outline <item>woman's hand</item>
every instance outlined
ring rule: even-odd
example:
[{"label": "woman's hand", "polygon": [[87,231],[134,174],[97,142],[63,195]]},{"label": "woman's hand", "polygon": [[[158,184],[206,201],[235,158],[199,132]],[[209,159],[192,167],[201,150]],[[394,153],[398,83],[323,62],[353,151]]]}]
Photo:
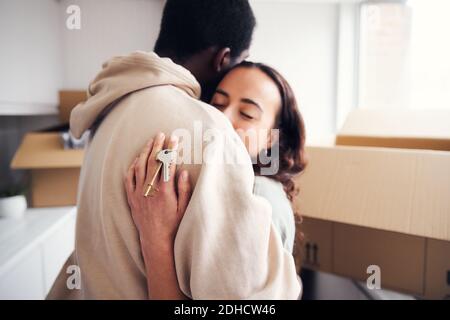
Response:
[{"label": "woman's hand", "polygon": [[178,138],[172,137],[166,144],[164,134],[159,133],[156,138],[150,140],[129,168],[124,182],[128,201],[132,213],[132,217],[139,233],[142,252],[147,271],[147,277],[149,293],[149,297],[153,299],[175,299],[186,298],[179,288],[176,275],[174,259],[174,241],[177,230],[189,202],[191,194],[191,188],[187,171],[182,171],[176,176],[175,158],[170,168],[170,180],[164,183],[161,169],[153,187],[157,190],[146,198],[144,194],[160,163],[156,158],[159,151],[165,148],[176,150],[178,145]]},{"label": "woman's hand", "polygon": [[174,240],[176,233],[189,201],[191,194],[187,171],[182,171],[177,178],[177,182],[175,182],[176,168],[175,161],[170,167],[170,178],[168,182],[163,181],[161,168],[158,174],[159,175],[154,186],[158,190],[154,194],[147,197],[143,197],[148,185],[156,171],[160,161],[155,159],[159,151],[165,148],[176,150],[178,145],[178,138],[173,136],[165,146],[165,134],[159,133],[156,138],[150,140],[128,170],[125,184],[128,202],[132,212],[132,216],[140,235],[141,242],[148,243]]}]

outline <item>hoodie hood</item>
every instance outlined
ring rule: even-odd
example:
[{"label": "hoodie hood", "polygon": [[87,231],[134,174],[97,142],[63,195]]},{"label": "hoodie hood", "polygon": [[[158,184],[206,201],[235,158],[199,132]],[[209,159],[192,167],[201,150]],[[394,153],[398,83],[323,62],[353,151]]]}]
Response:
[{"label": "hoodie hood", "polygon": [[170,58],[162,58],[152,52],[137,51],[129,55],[114,57],[103,64],[102,70],[90,84],[87,92],[88,100],[79,104],[72,110],[70,120],[70,128],[71,132],[76,138],[80,138],[82,134],[92,126],[95,122],[106,110],[111,104],[132,92],[142,89],[156,86],[167,85],[174,86],[184,91],[190,96],[194,98],[199,99],[201,91],[199,84],[191,73],[186,69],[181,66],[176,64]]}]

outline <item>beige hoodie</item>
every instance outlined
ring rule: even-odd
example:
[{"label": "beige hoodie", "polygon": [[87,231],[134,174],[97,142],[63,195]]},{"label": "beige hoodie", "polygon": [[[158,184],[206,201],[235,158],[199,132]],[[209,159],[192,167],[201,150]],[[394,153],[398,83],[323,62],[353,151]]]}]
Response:
[{"label": "beige hoodie", "polygon": [[[223,152],[246,160],[242,163],[222,163],[218,162],[180,165],[189,170],[194,187],[193,195],[178,231],[175,244],[175,261],[180,287],[185,294],[194,299],[297,299],[301,291],[291,254],[284,249],[282,243],[271,222],[271,208],[265,200],[252,194],[254,176],[250,160],[244,146],[225,117],[212,107],[199,101],[200,87],[196,80],[187,70],[168,59],[159,57],[154,53],[136,52],[126,56],[114,57],[104,64],[102,70],[90,85],[88,92],[89,99],[72,110],[70,125],[72,133],[78,138],[97,121],[102,119],[88,147],[81,171],[77,205],[76,250],[67,263],[79,265],[81,273],[81,289],[68,290],[66,280],[69,276],[64,267],[47,298],[118,299],[144,299],[148,297],[145,271],[137,231],[131,217],[122,180],[127,168],[147,141],[160,130],[169,135],[176,129],[181,128],[195,136],[194,122],[201,123],[202,131],[214,129],[234,136],[233,143],[226,143]],[[207,142],[195,138],[190,147],[193,153],[206,147]]]}]

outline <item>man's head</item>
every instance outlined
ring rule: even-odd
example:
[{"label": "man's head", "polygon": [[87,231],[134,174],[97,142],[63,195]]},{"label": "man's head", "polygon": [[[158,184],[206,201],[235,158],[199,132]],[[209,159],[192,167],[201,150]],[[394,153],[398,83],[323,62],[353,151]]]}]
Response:
[{"label": "man's head", "polygon": [[154,49],[157,54],[170,58],[190,70],[202,86],[202,100],[208,100],[224,73],[247,57],[256,21],[251,8],[247,0],[167,0],[163,13],[160,32]]}]

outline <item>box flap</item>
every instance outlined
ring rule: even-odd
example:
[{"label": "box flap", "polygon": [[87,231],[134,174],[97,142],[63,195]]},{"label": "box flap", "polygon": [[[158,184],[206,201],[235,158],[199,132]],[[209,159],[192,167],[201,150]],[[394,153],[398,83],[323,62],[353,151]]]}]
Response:
[{"label": "box flap", "polygon": [[420,236],[450,241],[450,153],[445,151],[415,150],[335,146],[337,147],[307,147],[309,163],[305,171],[298,179],[301,193],[295,202],[301,214],[309,217]]},{"label": "box flap", "polygon": [[333,146],[335,145],[336,135],[334,134],[329,134],[327,135],[320,135],[308,136],[305,142],[306,146]]},{"label": "box flap", "polygon": [[401,148],[417,149],[450,150],[450,110],[418,110],[404,109],[398,110],[376,109],[356,109],[350,113],[336,138],[336,145],[373,146]]},{"label": "box flap", "polygon": [[28,169],[61,168],[74,168],[81,167],[83,159],[84,150],[67,150],[63,149],[61,138],[59,133],[28,133],[25,136],[21,144],[15,154],[11,164],[11,168],[16,169]]},{"label": "box flap", "polygon": [[79,103],[87,99],[87,92],[84,90],[60,90],[59,93],[59,118],[62,123],[68,123],[70,119],[70,114],[73,108]]}]

